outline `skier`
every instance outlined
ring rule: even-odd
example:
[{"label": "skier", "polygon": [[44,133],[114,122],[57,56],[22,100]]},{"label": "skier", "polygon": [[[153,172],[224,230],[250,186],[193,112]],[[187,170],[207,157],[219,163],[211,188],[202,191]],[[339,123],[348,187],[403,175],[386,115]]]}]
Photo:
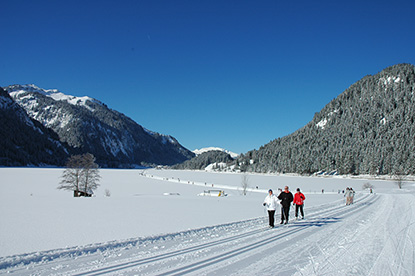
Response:
[{"label": "skier", "polygon": [[352,204],[352,199],[353,193],[352,188],[347,187],[346,190],[345,195],[344,195],[346,198],[346,205],[348,205]]},{"label": "skier", "polygon": [[302,194],[299,188],[297,188],[297,192],[295,193],[294,198],[293,205],[295,205],[295,214],[296,220],[298,217],[298,211],[300,210],[302,218],[303,220],[304,218],[304,213],[303,208],[305,197],[303,193]]},{"label": "skier", "polygon": [[289,212],[291,203],[293,200],[293,194],[289,191],[289,187],[287,186],[285,186],[284,191],[282,191],[278,197],[279,200],[281,200],[280,204],[282,205],[281,210],[281,220],[280,224],[283,224],[285,219],[285,224],[287,224],[289,220]]},{"label": "skier", "polygon": [[267,207],[268,214],[269,218],[269,228],[274,228],[274,218],[277,205],[277,199],[273,192],[271,188],[268,192],[268,194],[264,200],[263,205]]}]

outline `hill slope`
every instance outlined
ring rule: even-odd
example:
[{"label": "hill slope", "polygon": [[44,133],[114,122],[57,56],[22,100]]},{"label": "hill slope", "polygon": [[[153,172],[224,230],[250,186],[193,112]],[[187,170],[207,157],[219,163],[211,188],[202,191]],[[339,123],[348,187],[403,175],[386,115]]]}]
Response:
[{"label": "hill slope", "polygon": [[59,137],[52,130],[45,127],[35,120],[31,119],[26,113],[24,109],[14,102],[7,92],[0,87],[0,166],[53,165],[64,165],[64,161],[68,155],[70,148],[66,144],[59,141]]},{"label": "hill slope", "polygon": [[205,169],[208,165],[215,163],[229,163],[234,160],[233,159],[230,154],[227,153],[223,151],[217,150],[211,150],[202,153],[191,159],[179,164],[177,164],[171,167],[173,169],[197,170],[201,170]]},{"label": "hill slope", "polygon": [[288,136],[276,139],[256,150],[251,151],[239,157],[237,161],[237,167],[244,171],[301,173],[309,174],[321,171],[335,171],[341,174],[415,174],[415,94],[415,66],[408,64],[400,64],[388,68],[373,76],[367,76],[352,85],[335,99],[325,106],[307,125]]}]

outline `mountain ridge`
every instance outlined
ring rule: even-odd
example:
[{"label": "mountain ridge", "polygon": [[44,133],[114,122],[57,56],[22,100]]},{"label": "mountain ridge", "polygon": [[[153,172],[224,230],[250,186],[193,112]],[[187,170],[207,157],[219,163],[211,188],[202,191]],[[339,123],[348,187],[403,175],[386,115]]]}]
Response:
[{"label": "mountain ridge", "polygon": [[192,152],[185,148],[173,137],[145,129],[130,118],[119,112],[111,109],[98,100],[88,97],[76,97],[64,94],[56,89],[46,90],[33,85],[12,85],[4,88],[14,100],[22,107],[30,117],[56,132],[59,137],[60,141],[67,143],[73,149],[72,152],[89,152],[95,155],[98,164],[104,167],[127,167],[141,165],[171,165],[182,162],[194,156]]}]

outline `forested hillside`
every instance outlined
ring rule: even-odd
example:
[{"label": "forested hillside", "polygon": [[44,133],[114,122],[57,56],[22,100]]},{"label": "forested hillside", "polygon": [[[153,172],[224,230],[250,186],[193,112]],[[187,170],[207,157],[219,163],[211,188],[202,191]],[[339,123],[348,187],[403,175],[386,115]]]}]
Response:
[{"label": "forested hillside", "polygon": [[71,148],[65,143],[60,142],[58,135],[51,130],[45,127],[35,120],[29,118],[24,109],[14,102],[7,92],[0,87],[0,166],[24,166],[29,165],[33,166],[50,165],[60,166],[64,165],[67,157]]},{"label": "forested hillside", "polygon": [[395,174],[415,174],[415,98],[414,94],[415,86],[415,66],[408,64],[400,64],[388,68],[373,76],[367,76],[352,85],[335,99],[325,106],[307,125],[288,136],[276,139],[256,150],[251,151],[239,157],[236,161],[236,168],[244,171],[267,172],[277,172],[310,174],[322,171],[344,174],[370,174],[374,175]]},{"label": "forested hillside", "polygon": [[172,169],[184,169],[197,170],[201,170],[205,169],[208,165],[215,163],[229,163],[233,161],[233,158],[228,153],[221,151],[216,150],[212,150],[212,151],[205,152],[193,158],[182,163],[171,166]]}]

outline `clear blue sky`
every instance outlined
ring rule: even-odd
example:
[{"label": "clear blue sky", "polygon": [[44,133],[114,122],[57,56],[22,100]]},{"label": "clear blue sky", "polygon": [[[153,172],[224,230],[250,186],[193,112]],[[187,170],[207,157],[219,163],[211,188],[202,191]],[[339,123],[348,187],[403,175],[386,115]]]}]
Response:
[{"label": "clear blue sky", "polygon": [[237,153],[244,153],[299,129],[312,119],[313,115],[352,84],[368,74],[375,74],[389,66],[400,63],[415,63],[415,1],[345,1],[248,1],[148,0],[126,1],[122,0],[44,1],[0,0],[1,11],[0,22],[0,85],[33,84],[46,89],[56,88],[67,94],[78,96],[90,96],[125,114],[146,128],[160,133],[174,136],[184,146],[191,150],[212,146],[222,147]]}]

